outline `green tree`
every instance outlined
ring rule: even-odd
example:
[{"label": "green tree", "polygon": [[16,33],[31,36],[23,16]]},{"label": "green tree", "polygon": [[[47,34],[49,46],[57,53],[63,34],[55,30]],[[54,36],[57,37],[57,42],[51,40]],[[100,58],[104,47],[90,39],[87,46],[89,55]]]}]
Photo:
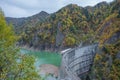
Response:
[{"label": "green tree", "polygon": [[40,80],[39,76],[35,70],[35,68],[33,64],[34,64],[34,60],[36,60],[32,57],[27,55],[20,55],[19,52],[20,52],[18,48],[16,48],[15,43],[16,45],[17,38],[14,33],[14,31],[13,31],[11,26],[6,24],[6,23],[5,19],[1,10],[0,11],[0,80]]},{"label": "green tree", "polygon": [[65,45],[68,46],[74,46],[76,42],[74,37],[71,37],[69,36],[65,38]]},{"label": "green tree", "polygon": [[103,80],[101,79],[108,80],[119,80],[120,78],[120,59],[118,58],[117,57],[118,52],[119,54],[120,46],[120,41],[119,41],[114,44],[110,44],[104,45],[104,49],[103,49],[101,54],[96,54],[94,61],[94,64],[93,64],[91,72],[93,73],[90,73],[91,77],[91,80],[95,79],[96,80]]}]

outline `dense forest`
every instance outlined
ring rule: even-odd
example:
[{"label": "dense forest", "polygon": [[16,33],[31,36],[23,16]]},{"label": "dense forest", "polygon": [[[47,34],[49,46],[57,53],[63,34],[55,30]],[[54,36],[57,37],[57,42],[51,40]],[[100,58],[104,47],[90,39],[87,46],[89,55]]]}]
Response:
[{"label": "dense forest", "polygon": [[[19,18],[21,19],[15,18],[17,19],[11,18],[6,18],[7,22],[9,23],[13,23],[16,33],[21,37],[19,41],[19,45],[25,45],[43,50],[50,49],[52,48],[53,49],[59,48],[61,45],[63,49],[66,47],[71,47],[78,46],[79,43],[83,41],[86,42],[90,42],[95,41],[91,39],[95,38],[95,30],[99,29],[98,28],[98,25],[103,22],[103,20],[111,14],[110,10],[112,5],[114,4],[109,4],[105,2],[102,2],[93,7],[89,7],[89,6],[84,8],[79,6],[75,4],[71,4],[64,7],[58,11],[52,14],[47,14],[47,13],[43,11],[36,15],[26,18]],[[62,41],[55,41],[57,40],[56,37],[58,29],[62,34],[61,33],[60,38],[63,34],[64,37]]]},{"label": "dense forest", "polygon": [[90,75],[91,79],[104,80],[120,80],[120,24],[119,26],[120,22],[120,1],[116,1],[111,3],[112,5],[110,9],[111,12],[110,12],[109,16],[104,19],[102,23],[100,23],[96,32],[97,33],[97,37],[96,38],[99,42],[99,47],[101,51],[99,51],[94,60],[94,62],[92,70]]},{"label": "dense forest", "polygon": [[[6,18],[7,22],[13,24],[15,28],[14,28],[16,32],[19,36],[20,37],[19,44],[23,46],[26,45],[29,47],[32,47],[41,50],[46,50],[55,51],[56,48],[57,50],[61,47],[63,49],[67,47],[73,47],[78,46],[81,42],[90,43],[96,42],[97,40],[96,38],[99,33],[100,26],[108,22],[108,18],[113,15],[114,18],[118,13],[116,12],[119,12],[119,7],[112,8],[116,5],[116,1],[113,2],[109,3],[104,2],[100,3],[99,3],[93,7],[88,6],[86,7],[81,7],[75,4],[71,4],[64,7],[58,11],[52,14],[49,14],[43,11],[36,15],[30,16],[32,17],[22,18]],[[62,37],[63,35],[63,37],[59,42],[57,38]],[[106,24],[105,26],[107,26]],[[114,10],[115,9],[117,10]],[[57,36],[58,35],[60,36]]]},{"label": "dense forest", "polygon": [[[35,15],[25,18],[14,18],[6,17],[4,20],[3,14],[1,11],[0,16],[0,47],[0,56],[2,61],[0,63],[0,78],[3,80],[10,80],[11,77],[15,80],[33,80],[39,78],[37,74],[33,68],[34,68],[30,62],[34,62],[34,58],[26,55],[24,56],[18,56],[18,49],[15,48],[16,44],[18,45],[16,46],[24,46],[31,47],[35,49],[42,50],[56,51],[67,48],[79,46],[79,45],[82,41],[83,45],[87,45],[86,44],[88,45],[94,43],[99,43],[99,49],[96,54],[92,68],[88,76],[89,76],[90,80],[120,80],[120,1],[118,0],[114,0],[113,2],[109,3],[104,2],[100,3],[99,3],[93,7],[89,6],[85,7],[81,7],[75,4],[71,4],[66,6],[54,13],[50,14],[47,13],[43,11]],[[14,28],[11,28],[11,25],[7,25],[8,24],[12,24]],[[7,23],[6,25],[5,19],[6,19]],[[23,77],[24,72],[25,74]],[[15,33],[13,31],[14,29]]]},{"label": "dense forest", "polygon": [[35,68],[34,64],[35,60],[33,56],[25,55],[21,55],[18,47],[15,46],[17,45],[15,45],[18,39],[18,38],[15,34],[12,26],[11,25],[7,25],[5,20],[3,12],[0,9],[0,80],[42,80],[36,71]]}]

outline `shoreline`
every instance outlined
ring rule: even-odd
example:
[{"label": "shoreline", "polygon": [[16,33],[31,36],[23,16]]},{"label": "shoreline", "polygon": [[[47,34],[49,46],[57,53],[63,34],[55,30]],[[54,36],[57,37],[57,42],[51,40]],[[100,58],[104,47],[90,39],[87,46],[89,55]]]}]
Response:
[{"label": "shoreline", "polygon": [[36,48],[36,49],[32,47],[29,47],[25,45],[23,46],[17,46],[22,49],[26,49],[32,51],[41,52],[45,52],[54,53],[58,53],[59,55],[59,52],[48,50],[41,50]]}]

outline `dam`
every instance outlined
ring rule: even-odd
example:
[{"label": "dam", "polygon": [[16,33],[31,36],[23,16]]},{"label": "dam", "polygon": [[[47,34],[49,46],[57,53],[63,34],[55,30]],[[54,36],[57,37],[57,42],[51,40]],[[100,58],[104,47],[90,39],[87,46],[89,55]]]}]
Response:
[{"label": "dam", "polygon": [[72,48],[67,49],[61,52],[62,58],[62,60],[60,68],[59,76],[59,80],[80,80],[85,77],[90,70],[93,63],[97,48],[98,44],[93,44],[91,45],[82,47]]}]

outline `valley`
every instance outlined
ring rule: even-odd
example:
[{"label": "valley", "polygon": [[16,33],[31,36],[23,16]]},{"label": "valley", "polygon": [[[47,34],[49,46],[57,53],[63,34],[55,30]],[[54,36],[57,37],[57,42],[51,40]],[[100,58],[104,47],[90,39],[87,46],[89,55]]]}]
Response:
[{"label": "valley", "polygon": [[[1,57],[0,66],[0,80],[57,80],[110,80],[120,80],[120,0],[114,0],[108,3],[104,1],[95,5],[96,6],[90,6],[82,7],[76,4],[70,4],[63,7],[57,11],[53,13],[49,13],[42,11],[37,14],[27,17],[16,18],[10,17],[6,17],[0,8],[0,59]],[[92,46],[96,44],[98,46]]]}]

